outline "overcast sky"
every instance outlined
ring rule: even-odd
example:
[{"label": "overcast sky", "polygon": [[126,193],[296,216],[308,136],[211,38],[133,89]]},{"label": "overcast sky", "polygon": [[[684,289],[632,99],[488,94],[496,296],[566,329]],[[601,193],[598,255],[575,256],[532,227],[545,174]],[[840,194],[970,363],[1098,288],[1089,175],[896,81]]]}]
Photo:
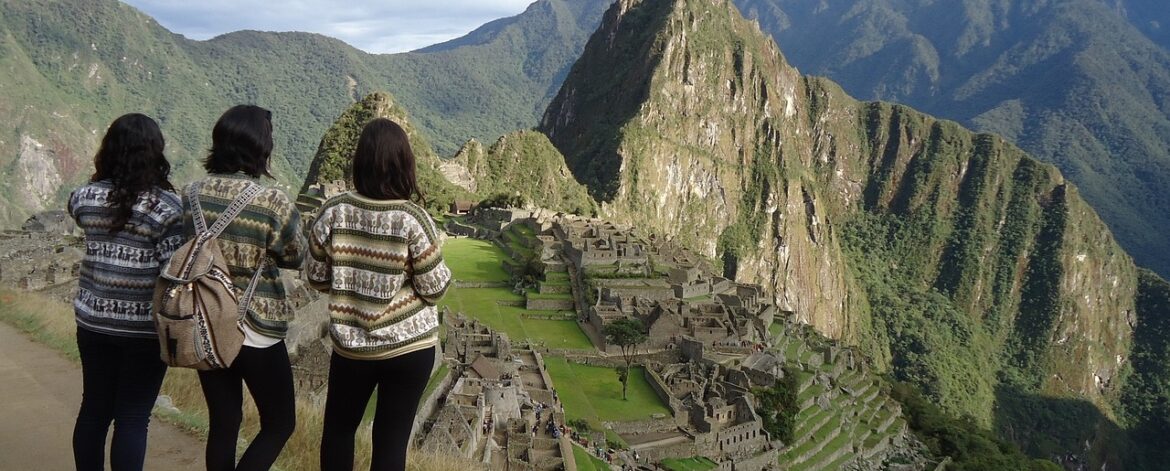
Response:
[{"label": "overcast sky", "polygon": [[224,33],[246,29],[268,31],[300,31],[318,33],[340,39],[360,49],[374,53],[388,53],[409,51],[462,36],[488,21],[521,13],[533,0],[288,0],[282,1],[260,0],[122,0],[151,16],[168,29],[192,39],[207,39]]}]

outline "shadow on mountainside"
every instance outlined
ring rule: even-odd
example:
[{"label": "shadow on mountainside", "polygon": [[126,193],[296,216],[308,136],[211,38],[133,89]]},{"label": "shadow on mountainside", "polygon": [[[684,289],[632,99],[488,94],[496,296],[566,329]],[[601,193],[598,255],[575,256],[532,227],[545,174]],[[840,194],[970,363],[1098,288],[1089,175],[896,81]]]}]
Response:
[{"label": "shadow on mountainside", "polygon": [[1016,444],[1028,455],[1050,459],[1069,469],[1124,469],[1128,470],[1159,469],[1166,462],[1161,459],[1165,453],[1154,449],[1158,441],[1138,441],[1134,435],[1141,432],[1124,429],[1115,422],[1101,413],[1095,405],[1087,401],[1043,396],[1014,387],[1001,385],[996,390],[996,405],[994,411],[994,427],[999,436]]}]

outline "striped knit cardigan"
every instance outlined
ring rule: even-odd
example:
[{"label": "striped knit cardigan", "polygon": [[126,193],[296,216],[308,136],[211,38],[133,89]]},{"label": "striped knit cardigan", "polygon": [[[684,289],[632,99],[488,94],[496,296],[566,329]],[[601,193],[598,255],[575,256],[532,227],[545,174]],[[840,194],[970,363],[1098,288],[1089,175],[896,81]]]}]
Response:
[{"label": "striped knit cardigan", "polygon": [[78,293],[74,301],[77,326],[94,332],[125,337],[158,338],[151,316],[154,287],[161,268],[183,241],[180,220],[182,212],[178,196],[172,192],[159,190],[141,195],[132,209],[131,217],[122,230],[110,233],[116,215],[108,203],[108,197],[114,186],[108,180],[85,185],[71,193],[67,209],[85,235],[85,254],[81,263]]},{"label": "striped knit cardigan", "polygon": [[309,234],[310,258],[306,265],[307,278],[314,288],[329,293],[330,330],[336,352],[346,358],[365,360],[387,359],[436,345],[439,322],[435,304],[451,283],[451,273],[442,258],[439,235],[433,221],[422,208],[408,201],[398,200],[372,200],[351,192],[333,197],[324,203]]},{"label": "striped knit cardigan", "polygon": [[[305,242],[301,227],[301,215],[283,192],[277,189],[265,188],[255,198],[228,226],[216,240],[226,260],[233,281],[237,289],[244,292],[265,255],[271,260],[260,277],[250,306],[244,320],[254,331],[271,338],[283,339],[294,313],[280,276],[279,268],[300,269],[305,256]],[[212,226],[232,200],[242,192],[250,181],[255,182],[259,180],[238,172],[237,174],[210,174],[203,182],[199,195],[199,201],[208,227]],[[183,200],[183,232],[188,239],[195,235],[190,203],[184,191]]]}]

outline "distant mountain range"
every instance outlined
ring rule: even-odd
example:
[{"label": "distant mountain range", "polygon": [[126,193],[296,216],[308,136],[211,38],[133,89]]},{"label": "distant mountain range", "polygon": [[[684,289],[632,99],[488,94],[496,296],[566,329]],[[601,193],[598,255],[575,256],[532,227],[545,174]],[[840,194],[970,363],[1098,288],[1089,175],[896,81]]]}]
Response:
[{"label": "distant mountain range", "polygon": [[1139,263],[1168,276],[1170,270],[1170,185],[1170,6],[1160,0],[959,0],[947,2],[885,0],[826,1],[784,0],[735,0],[740,9],[773,35],[786,55],[802,72],[830,77],[856,97],[904,103],[936,116],[952,119],[978,130],[1000,134],[1043,160],[1056,164],[1083,192]]},{"label": "distant mountain range", "polygon": [[[374,90],[392,92],[443,157],[450,157],[470,137],[487,143],[510,131],[533,127],[611,0],[540,0],[519,16],[492,21],[461,38],[404,54],[371,55],[319,34],[236,32],[205,41],[190,41],[165,30],[152,19],[117,1],[0,0],[0,68],[8,77],[0,82],[0,109],[13,125],[0,132],[0,226],[12,226],[35,210],[60,204],[63,189],[83,178],[98,135],[116,114],[142,110],[162,120],[182,178],[194,175],[212,121],[225,108],[237,102],[254,102],[274,109],[277,128],[277,172],[290,187],[300,183],[322,133],[341,110]],[[954,2],[875,0],[832,1],[734,0],[741,11],[774,37],[790,61],[805,73],[829,76],[858,98],[897,101],[980,130],[998,133],[1059,168],[1077,184],[1140,264],[1170,275],[1170,175],[1170,12],[1160,0],[1083,0],[1055,1],[961,0]]]},{"label": "distant mountain range", "polygon": [[146,113],[160,120],[168,140],[167,154],[176,165],[179,181],[199,174],[199,162],[208,147],[211,126],[221,112],[234,103],[252,102],[273,109],[276,140],[274,167],[279,179],[292,190],[301,184],[322,135],[343,110],[373,91],[391,91],[442,157],[451,157],[471,137],[490,143],[505,133],[533,126],[610,1],[604,0],[540,0],[520,15],[491,22],[460,39],[414,52],[389,55],[369,55],[337,40],[314,34],[243,31],[195,42],[169,32],[150,17],[117,1],[0,0],[0,111],[9,124],[0,133],[0,227],[16,226],[33,211],[59,207],[68,191],[91,172],[91,157],[106,126],[119,114],[134,111]]}]

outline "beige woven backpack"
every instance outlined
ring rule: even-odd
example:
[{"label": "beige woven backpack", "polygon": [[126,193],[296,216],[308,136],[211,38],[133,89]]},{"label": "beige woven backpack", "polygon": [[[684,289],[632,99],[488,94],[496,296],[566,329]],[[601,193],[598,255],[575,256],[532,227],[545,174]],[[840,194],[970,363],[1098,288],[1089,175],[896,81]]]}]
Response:
[{"label": "beige woven backpack", "polygon": [[232,201],[211,227],[207,228],[198,197],[201,183],[194,183],[187,188],[196,235],[178,248],[161,274],[156,286],[153,302],[153,316],[159,336],[162,360],[170,366],[208,370],[230,367],[244,343],[244,334],[240,326],[240,322],[249,305],[267,259],[261,262],[243,294],[237,295],[224,257],[216,241],[221,233],[258,194],[263,188],[253,182]]}]

